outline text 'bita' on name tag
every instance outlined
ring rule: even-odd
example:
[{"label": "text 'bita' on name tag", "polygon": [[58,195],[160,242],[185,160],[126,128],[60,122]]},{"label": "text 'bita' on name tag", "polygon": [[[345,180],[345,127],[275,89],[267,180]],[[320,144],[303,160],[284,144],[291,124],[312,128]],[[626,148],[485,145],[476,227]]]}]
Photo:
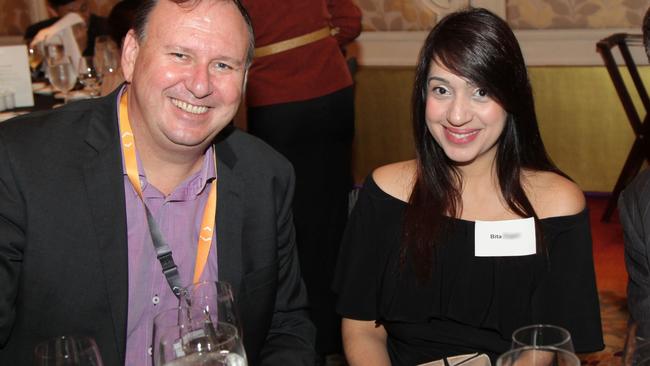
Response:
[{"label": "text 'bita' on name tag", "polygon": [[532,218],[496,221],[475,221],[475,256],[480,257],[526,256],[536,253],[536,247],[535,224],[534,219]]}]

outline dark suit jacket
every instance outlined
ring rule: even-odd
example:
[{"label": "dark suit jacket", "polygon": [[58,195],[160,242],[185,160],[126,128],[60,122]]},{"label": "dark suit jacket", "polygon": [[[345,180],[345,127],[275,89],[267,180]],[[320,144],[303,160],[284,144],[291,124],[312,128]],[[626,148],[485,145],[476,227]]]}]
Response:
[{"label": "dark suit jacket", "polygon": [[[126,216],[121,156],[117,126],[116,93],[104,98],[69,104],[56,110],[26,115],[0,124],[0,365],[31,365],[31,354],[36,343],[53,336],[79,334],[94,336],[107,366],[124,364],[128,304]],[[291,210],[294,176],[290,164],[276,152],[256,138],[228,127],[217,139],[218,177],[217,245],[219,277],[233,285],[243,327],[244,342],[250,365],[308,365],[314,363],[313,346],[314,330],[306,314],[307,298],[300,276],[296,252]]]},{"label": "dark suit jacket", "polygon": [[[95,37],[108,34],[108,24],[106,18],[100,17],[92,14],[90,15],[89,24],[87,30],[88,41],[85,50],[81,50],[84,56],[90,56],[94,55]],[[24,39],[32,39],[42,29],[50,26],[60,19],[60,17],[56,17],[54,18],[50,18],[33,24],[28,27],[25,32]]]},{"label": "dark suit jacket", "polygon": [[619,198],[618,204],[620,218],[624,231],[625,261],[629,277],[628,288],[628,307],[633,319],[640,321],[650,321],[650,218],[650,170],[646,170],[641,173],[628,185]]}]

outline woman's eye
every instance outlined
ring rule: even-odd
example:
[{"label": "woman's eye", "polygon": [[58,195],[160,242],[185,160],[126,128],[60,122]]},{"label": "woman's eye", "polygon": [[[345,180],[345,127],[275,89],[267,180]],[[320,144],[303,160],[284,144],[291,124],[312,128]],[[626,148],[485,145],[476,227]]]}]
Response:
[{"label": "woman's eye", "polygon": [[484,97],[488,97],[488,93],[487,90],[480,88],[476,90],[475,93],[476,96],[484,98]]},{"label": "woman's eye", "polygon": [[449,93],[449,92],[446,88],[439,86],[438,87],[434,87],[432,90],[432,93],[436,95],[448,95]]}]

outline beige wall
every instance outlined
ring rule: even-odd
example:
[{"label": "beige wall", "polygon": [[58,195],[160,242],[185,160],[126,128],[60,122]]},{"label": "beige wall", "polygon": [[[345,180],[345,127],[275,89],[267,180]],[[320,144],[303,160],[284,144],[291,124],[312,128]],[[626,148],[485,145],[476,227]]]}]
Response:
[{"label": "beige wall", "polygon": [[[537,112],[541,134],[548,152],[556,164],[571,177],[586,191],[607,192],[612,190],[632,143],[634,136],[605,68],[601,67],[530,67],[529,72],[534,91]],[[410,97],[413,75],[413,68],[399,67],[361,67],[356,76],[356,131],[354,153],[354,168],[355,180],[359,182],[376,167],[391,162],[413,158],[413,147],[410,120]],[[644,67],[640,70],[645,83],[650,86],[650,67]]]}]

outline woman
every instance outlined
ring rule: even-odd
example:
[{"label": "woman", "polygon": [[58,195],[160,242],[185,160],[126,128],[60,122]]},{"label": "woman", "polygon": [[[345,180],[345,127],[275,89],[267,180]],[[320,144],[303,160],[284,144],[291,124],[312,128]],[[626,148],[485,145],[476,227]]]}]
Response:
[{"label": "woman", "polygon": [[453,13],[441,20],[429,34],[418,59],[413,96],[413,122],[417,159],[380,167],[366,180],[349,222],[342,245],[334,286],[339,294],[337,309],[343,317],[342,328],[346,356],[351,365],[413,365],[449,356],[482,351],[494,359],[510,347],[510,334],[520,326],[536,323],[561,325],[571,331],[576,352],[592,352],[603,348],[597,292],[595,284],[588,216],[582,191],[551,163],[540,137],[524,60],[514,34],[503,20],[483,8]]}]

